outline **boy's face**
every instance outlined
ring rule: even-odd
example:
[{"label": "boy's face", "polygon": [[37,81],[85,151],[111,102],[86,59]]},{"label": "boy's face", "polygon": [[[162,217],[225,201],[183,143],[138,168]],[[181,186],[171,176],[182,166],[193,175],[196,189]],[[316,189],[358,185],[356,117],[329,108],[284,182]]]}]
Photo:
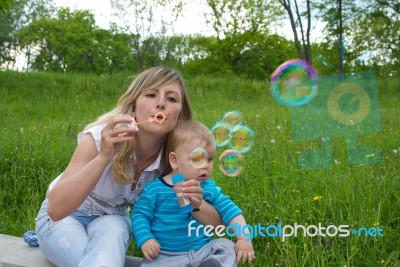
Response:
[{"label": "boy's face", "polygon": [[[209,178],[212,174],[213,162],[216,151],[216,147],[213,145],[206,146],[204,141],[193,141],[189,143],[183,143],[179,145],[175,151],[170,153],[169,158],[171,166],[174,172],[183,173],[187,180],[195,179],[201,182]],[[193,156],[192,152],[200,148],[200,150],[204,149],[207,153],[206,157],[205,159],[200,159],[198,158],[194,159],[190,156]],[[204,160],[204,164],[199,168],[195,162],[200,160],[202,161]]]}]

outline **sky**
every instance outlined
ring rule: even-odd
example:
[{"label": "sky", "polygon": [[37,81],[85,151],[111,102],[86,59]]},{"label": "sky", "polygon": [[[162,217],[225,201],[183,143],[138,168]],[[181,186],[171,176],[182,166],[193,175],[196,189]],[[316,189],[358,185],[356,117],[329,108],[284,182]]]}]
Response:
[{"label": "sky", "polygon": [[[189,1],[184,1],[188,3],[185,7],[183,12],[184,16],[178,20],[174,28],[175,34],[194,34],[198,33],[204,36],[210,36],[214,34],[211,28],[204,24],[204,12],[206,8],[204,1],[194,0]],[[111,16],[112,18],[110,0],[53,0],[53,1],[57,7],[67,7],[73,10],[91,10],[95,17],[96,23],[100,28],[108,29]],[[16,59],[16,69],[21,70],[26,66],[26,57],[21,53]],[[202,7],[200,3],[204,3]]]},{"label": "sky", "polygon": [[[183,15],[174,26],[174,34],[200,34],[204,36],[216,35],[210,25],[206,25],[204,15],[208,8],[204,0],[186,0],[183,11]],[[56,6],[61,7],[67,7],[73,10],[91,10],[95,17],[96,23],[100,28],[108,29],[111,16],[112,18],[110,0],[53,0]],[[276,29],[272,30],[279,34],[286,36],[286,38],[293,40],[293,32],[288,24]],[[312,31],[311,39],[314,41],[322,37],[319,31]],[[20,69],[25,65],[25,58],[17,58],[17,68]]]},{"label": "sky", "polygon": [[[185,1],[189,3],[187,3],[184,8],[183,17],[178,20],[174,28],[175,33],[180,34],[193,34],[197,33],[205,35],[212,35],[213,33],[211,28],[204,24],[204,16],[203,14],[207,7],[205,6],[204,1],[192,0],[194,1]],[[109,20],[111,16],[111,9],[110,0],[53,0],[56,6],[63,7],[67,7],[73,10],[79,9],[82,10],[92,10],[95,17],[96,23],[98,27],[105,28],[109,28]]]},{"label": "sky", "polygon": [[[183,16],[174,25],[174,34],[200,34],[204,36],[216,35],[210,25],[205,24],[204,14],[208,8],[204,0],[186,0],[183,12]],[[111,9],[110,0],[53,0],[57,6],[69,7],[72,10],[80,9],[81,10],[92,10],[95,16],[97,26],[107,29],[109,28],[109,22],[111,15]],[[272,29],[272,31],[284,36],[289,39],[293,40],[294,39],[292,30],[287,19],[287,23],[280,28]],[[318,29],[311,31],[311,40],[312,42],[321,40],[322,36],[321,32],[322,30],[322,24],[312,25]]]}]

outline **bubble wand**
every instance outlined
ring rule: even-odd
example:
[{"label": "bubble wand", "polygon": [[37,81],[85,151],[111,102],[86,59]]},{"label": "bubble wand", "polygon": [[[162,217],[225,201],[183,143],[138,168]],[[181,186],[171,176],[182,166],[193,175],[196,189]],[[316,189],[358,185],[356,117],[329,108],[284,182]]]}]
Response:
[{"label": "bubble wand", "polygon": [[162,124],[164,122],[165,118],[165,114],[161,112],[157,112],[154,116],[154,118],[152,117],[148,117],[150,118],[144,121],[138,122],[135,124],[137,125],[148,122],[156,122],[160,124]]},{"label": "bubble wand", "polygon": [[136,128],[136,125],[142,124],[148,122],[156,122],[160,124],[162,124],[164,121],[166,117],[164,113],[160,112],[158,112],[153,116],[155,117],[150,117],[146,120],[140,122],[136,122],[136,124],[133,120],[131,123],[127,123],[126,125],[127,127],[131,127]]}]

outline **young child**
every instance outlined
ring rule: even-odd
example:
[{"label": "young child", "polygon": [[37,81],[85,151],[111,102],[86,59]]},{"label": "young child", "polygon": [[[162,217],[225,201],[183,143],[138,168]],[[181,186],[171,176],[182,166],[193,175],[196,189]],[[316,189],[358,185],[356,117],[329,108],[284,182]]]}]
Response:
[{"label": "young child", "polygon": [[[170,134],[167,141],[167,154],[172,172],[147,183],[141,196],[136,204],[132,213],[132,227],[137,247],[143,252],[145,259],[141,266],[235,266],[241,259],[242,263],[252,262],[255,257],[251,241],[247,241],[245,236],[238,235],[236,244],[225,238],[214,239],[203,231],[208,221],[206,216],[202,216],[195,209],[182,214],[177,197],[178,186],[173,186],[175,178],[183,175],[186,180],[195,179],[201,182],[201,186],[204,190],[203,200],[213,205],[220,215],[225,224],[237,224],[243,227],[246,223],[241,211],[229,197],[223,194],[220,189],[210,177],[212,172],[214,156],[216,152],[215,140],[210,130],[202,124],[193,120],[180,121],[177,126]],[[195,227],[197,231],[189,231]],[[202,159],[203,154],[206,158]]]}]

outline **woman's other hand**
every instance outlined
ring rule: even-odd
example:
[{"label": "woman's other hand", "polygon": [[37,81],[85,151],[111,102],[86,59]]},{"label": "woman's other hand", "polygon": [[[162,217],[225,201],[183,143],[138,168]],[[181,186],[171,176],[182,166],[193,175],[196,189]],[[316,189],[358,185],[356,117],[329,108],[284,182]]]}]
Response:
[{"label": "woman's other hand", "polygon": [[185,181],[182,185],[182,193],[183,191],[185,197],[189,199],[192,205],[193,209],[199,209],[202,203],[203,199],[203,190],[200,186],[200,182],[196,180],[187,180],[189,181]]}]

